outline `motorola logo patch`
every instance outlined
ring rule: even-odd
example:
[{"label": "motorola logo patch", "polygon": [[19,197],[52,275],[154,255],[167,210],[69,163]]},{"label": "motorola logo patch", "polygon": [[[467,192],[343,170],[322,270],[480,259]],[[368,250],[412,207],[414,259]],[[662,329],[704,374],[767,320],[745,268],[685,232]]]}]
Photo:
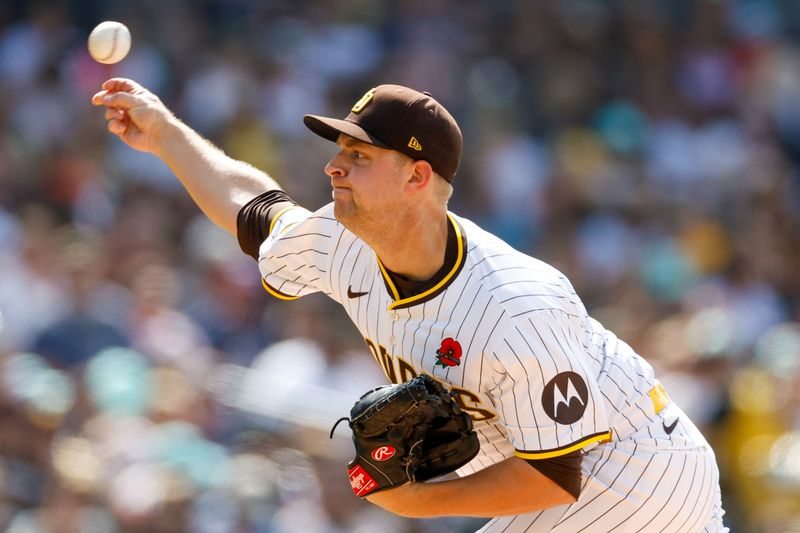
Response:
[{"label": "motorola logo patch", "polygon": [[572,372],[564,372],[557,375],[547,383],[542,394],[542,404],[546,413],[551,419],[560,424],[568,425],[580,420],[586,409],[588,398],[588,389],[583,379],[579,374]]}]

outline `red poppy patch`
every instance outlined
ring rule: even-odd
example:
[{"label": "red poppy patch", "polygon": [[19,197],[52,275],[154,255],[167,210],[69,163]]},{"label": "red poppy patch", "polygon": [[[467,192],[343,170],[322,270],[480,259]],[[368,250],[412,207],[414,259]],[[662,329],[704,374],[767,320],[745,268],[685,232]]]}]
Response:
[{"label": "red poppy patch", "polygon": [[458,366],[460,365],[460,359],[462,355],[462,349],[460,343],[452,338],[449,337],[442,340],[441,345],[436,351],[437,359],[435,366],[440,366],[444,368]]}]

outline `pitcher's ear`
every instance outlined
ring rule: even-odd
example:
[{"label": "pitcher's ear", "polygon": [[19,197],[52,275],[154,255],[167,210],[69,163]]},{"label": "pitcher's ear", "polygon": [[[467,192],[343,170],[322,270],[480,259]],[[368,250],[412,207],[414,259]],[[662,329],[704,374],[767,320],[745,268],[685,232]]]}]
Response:
[{"label": "pitcher's ear", "polygon": [[408,184],[413,187],[420,189],[424,188],[429,185],[436,176],[430,164],[424,160],[417,160],[413,162],[412,168],[412,172],[408,180]]}]

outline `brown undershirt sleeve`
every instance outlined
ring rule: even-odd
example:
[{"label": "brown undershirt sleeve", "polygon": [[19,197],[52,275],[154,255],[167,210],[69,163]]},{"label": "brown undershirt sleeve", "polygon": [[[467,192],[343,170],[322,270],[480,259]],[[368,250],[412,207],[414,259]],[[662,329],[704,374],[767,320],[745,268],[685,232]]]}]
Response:
[{"label": "brown undershirt sleeve", "polygon": [[265,192],[249,201],[239,212],[237,218],[237,236],[240,247],[244,253],[258,260],[260,247],[268,235],[273,218],[286,207],[297,205],[283,190],[273,190]]},{"label": "brown undershirt sleeve", "polygon": [[553,481],[566,491],[577,499],[579,497],[581,488],[581,472],[582,452],[579,450],[574,452],[553,458],[533,460],[534,459],[524,459],[541,473]]}]

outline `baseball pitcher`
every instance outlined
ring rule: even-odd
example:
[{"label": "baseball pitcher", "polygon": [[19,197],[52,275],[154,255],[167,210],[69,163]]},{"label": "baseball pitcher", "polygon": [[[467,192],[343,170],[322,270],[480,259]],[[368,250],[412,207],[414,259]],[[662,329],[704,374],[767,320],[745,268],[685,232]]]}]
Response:
[{"label": "baseball pitcher", "polygon": [[[459,477],[436,482],[416,480],[410,471],[407,482],[381,487],[378,470],[350,469],[354,492],[393,513],[414,517],[456,515],[491,517],[482,532],[664,531],[669,532],[728,531],[723,527],[717,464],[708,442],[655,378],[651,365],[589,315],[567,278],[554,268],[517,250],[447,208],[461,157],[462,135],[454,118],[432,95],[396,85],[382,85],[368,91],[343,119],[307,115],[303,120],[311,131],[335,143],[335,152],[325,168],[332,191],[332,202],[313,212],[296,204],[271,177],[222,153],[174,116],[153,94],[129,79],[111,79],[91,100],[104,107],[109,130],[134,148],[156,154],[168,164],[207,217],[236,236],[244,252],[257,259],[266,292],[288,301],[319,290],[341,304],[390,382],[399,385],[424,374],[445,387],[463,412],[469,414],[480,445],[476,456],[457,470]],[[394,450],[382,445],[367,463],[384,461]],[[404,449],[425,446],[422,436]],[[403,397],[416,407],[415,395],[406,392]],[[373,413],[384,405],[356,410]]]}]

